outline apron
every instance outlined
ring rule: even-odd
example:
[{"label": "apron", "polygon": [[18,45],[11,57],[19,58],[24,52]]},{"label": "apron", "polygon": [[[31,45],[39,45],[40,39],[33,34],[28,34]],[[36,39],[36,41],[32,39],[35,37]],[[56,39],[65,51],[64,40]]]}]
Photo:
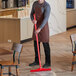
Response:
[{"label": "apron", "polygon": [[[38,38],[39,42],[45,42],[43,43],[49,42],[49,34],[48,21],[38,34]],[[35,12],[37,23],[37,28],[40,26],[44,18],[44,13],[42,13],[41,8],[41,6],[40,8],[37,4],[35,8]],[[35,29],[35,28],[34,26],[33,33],[33,37],[32,35],[33,40],[36,40]]]}]

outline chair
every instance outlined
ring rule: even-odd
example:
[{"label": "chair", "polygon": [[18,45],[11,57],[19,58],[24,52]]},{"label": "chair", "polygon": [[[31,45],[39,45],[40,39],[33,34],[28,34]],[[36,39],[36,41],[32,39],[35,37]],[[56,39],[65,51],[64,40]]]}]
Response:
[{"label": "chair", "polygon": [[[22,44],[18,44],[18,43],[13,43],[12,50],[13,50],[13,60],[12,61],[0,61],[1,73],[0,73],[0,76],[3,76],[3,69],[4,67],[8,67],[9,68],[9,76],[13,74],[11,73],[11,67],[16,67],[16,76],[19,76],[19,64],[20,64],[20,55],[22,51],[22,47],[23,47]],[[18,54],[16,55],[16,53]],[[17,56],[18,55],[18,56]]]},{"label": "chair", "polygon": [[76,64],[75,58],[76,52],[76,34],[72,34],[71,36],[72,46],[72,51],[73,55],[72,62],[72,66],[71,70],[72,72],[74,68],[74,64]]}]

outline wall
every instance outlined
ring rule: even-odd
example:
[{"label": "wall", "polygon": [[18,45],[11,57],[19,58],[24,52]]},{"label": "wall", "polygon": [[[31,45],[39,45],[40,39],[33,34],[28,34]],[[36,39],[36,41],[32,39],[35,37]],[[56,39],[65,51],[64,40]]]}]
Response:
[{"label": "wall", "polygon": [[27,17],[25,18],[20,19],[20,38],[21,36],[20,40],[24,40],[30,38],[32,38],[33,27],[33,23],[32,23],[30,18]]},{"label": "wall", "polygon": [[[49,1],[49,3],[51,7],[51,11],[49,19],[49,26],[50,32],[50,36],[53,35],[67,31],[66,30],[66,0],[46,0],[48,3]],[[31,4],[34,3],[32,2],[36,0],[31,0]]]},{"label": "wall", "polygon": [[74,7],[76,10],[76,0],[74,0]]},{"label": "wall", "polygon": [[62,32],[66,31],[66,0],[61,1],[63,0],[47,0],[49,3],[51,7],[51,14],[49,20],[50,34],[51,35],[57,34]]}]

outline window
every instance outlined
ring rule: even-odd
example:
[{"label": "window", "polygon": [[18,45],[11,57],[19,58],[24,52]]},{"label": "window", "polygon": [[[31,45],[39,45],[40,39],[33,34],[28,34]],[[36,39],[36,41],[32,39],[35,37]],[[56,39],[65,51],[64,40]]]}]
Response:
[{"label": "window", "polygon": [[67,0],[66,5],[67,8],[74,8],[74,0]]}]

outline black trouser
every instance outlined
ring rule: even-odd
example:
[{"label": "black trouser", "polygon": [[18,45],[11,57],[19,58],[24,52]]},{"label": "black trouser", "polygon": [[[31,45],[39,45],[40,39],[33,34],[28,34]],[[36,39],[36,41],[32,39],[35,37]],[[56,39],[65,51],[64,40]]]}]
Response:
[{"label": "black trouser", "polygon": [[[43,43],[44,50],[45,54],[45,63],[50,64],[51,64],[50,61],[50,48],[49,43]],[[38,57],[37,44],[36,40],[35,42],[34,40],[34,44],[35,56],[35,62],[39,62]],[[39,50],[40,48],[40,41],[39,43]]]}]

